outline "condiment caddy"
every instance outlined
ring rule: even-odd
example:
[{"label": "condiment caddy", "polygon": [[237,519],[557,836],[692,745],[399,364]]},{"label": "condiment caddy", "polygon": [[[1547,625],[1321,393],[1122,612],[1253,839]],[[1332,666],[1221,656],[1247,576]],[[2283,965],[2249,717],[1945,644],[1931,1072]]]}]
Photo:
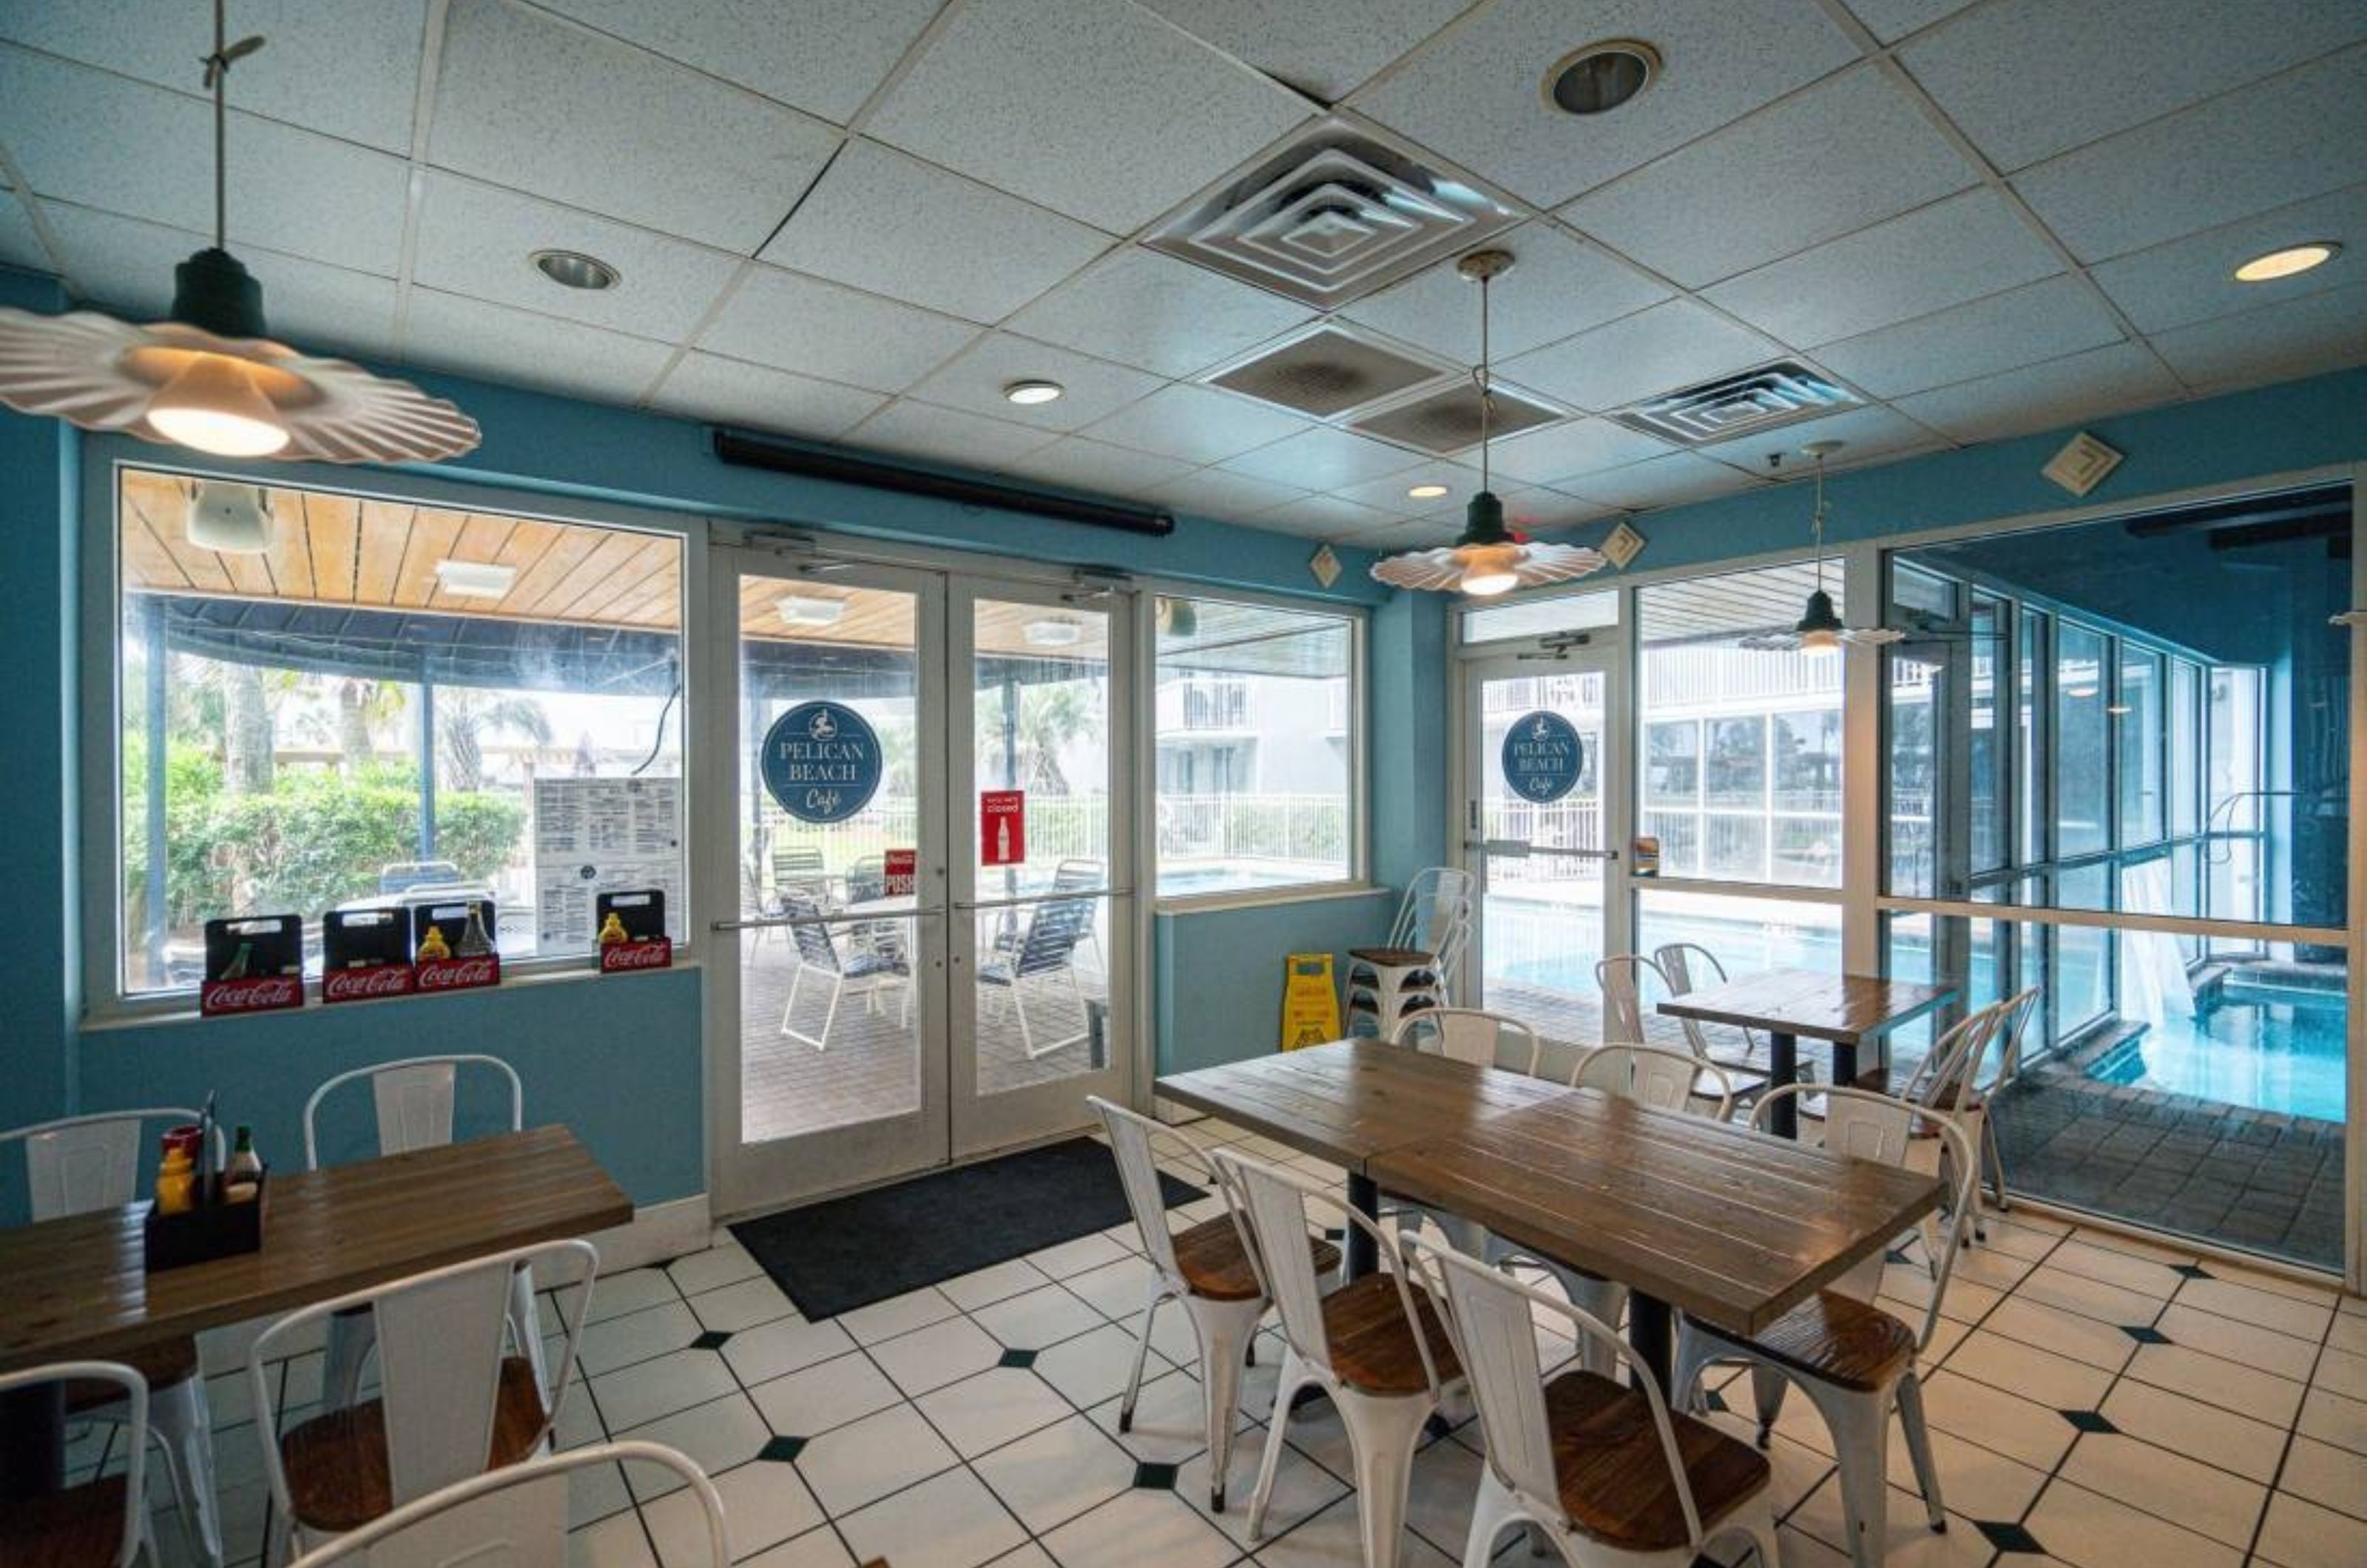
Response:
[{"label": "condiment caddy", "polygon": [[163,1136],[154,1198],[143,1221],[143,1257],[146,1269],[158,1271],[260,1250],[266,1221],[268,1170],[254,1147],[251,1128],[238,1126],[235,1149],[216,1169],[220,1135],[210,1095],[198,1122],[171,1128]]}]

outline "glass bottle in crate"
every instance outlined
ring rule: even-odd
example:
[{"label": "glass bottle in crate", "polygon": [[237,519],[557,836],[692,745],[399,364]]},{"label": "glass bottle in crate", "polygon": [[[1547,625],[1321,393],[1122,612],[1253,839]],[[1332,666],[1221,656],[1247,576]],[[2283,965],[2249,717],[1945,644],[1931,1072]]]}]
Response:
[{"label": "glass bottle in crate", "polygon": [[492,955],[494,951],[493,944],[484,927],[481,904],[471,902],[470,906],[466,925],[455,950],[456,955],[463,958]]}]

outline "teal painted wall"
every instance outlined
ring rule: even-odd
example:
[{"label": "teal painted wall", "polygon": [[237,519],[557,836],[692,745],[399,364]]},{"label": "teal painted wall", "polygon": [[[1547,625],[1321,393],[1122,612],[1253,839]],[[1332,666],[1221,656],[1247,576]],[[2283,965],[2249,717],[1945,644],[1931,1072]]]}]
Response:
[{"label": "teal painted wall", "polygon": [[1160,977],[1155,1029],[1157,1071],[1162,1074],[1186,1071],[1272,1053],[1279,1047],[1285,955],[1294,953],[1330,953],[1334,956],[1335,981],[1344,975],[1345,952],[1350,946],[1373,944],[1384,938],[1396,908],[1396,893],[1382,887],[1363,894],[1202,913],[1160,913],[1154,920],[1154,964]]}]

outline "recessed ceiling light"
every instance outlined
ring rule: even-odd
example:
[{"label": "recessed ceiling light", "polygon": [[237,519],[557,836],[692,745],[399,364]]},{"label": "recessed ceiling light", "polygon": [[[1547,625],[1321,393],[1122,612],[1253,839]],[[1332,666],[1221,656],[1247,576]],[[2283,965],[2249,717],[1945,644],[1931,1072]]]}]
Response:
[{"label": "recessed ceiling light", "polygon": [[2311,270],[2334,258],[2341,250],[2339,243],[2332,242],[2312,242],[2278,249],[2252,258],[2236,268],[2234,276],[2238,282],[2254,283],[2281,279]]},{"label": "recessed ceiling light", "polygon": [[615,267],[600,259],[583,253],[561,249],[546,249],[534,252],[530,258],[536,268],[553,282],[572,289],[596,291],[613,288],[620,280],[620,275]]},{"label": "recessed ceiling light", "polygon": [[435,569],[440,589],[448,596],[463,598],[500,599],[507,595],[515,581],[517,568],[504,564],[465,561],[447,558],[438,561]]},{"label": "recessed ceiling light", "polygon": [[836,624],[844,617],[847,602],[839,599],[787,595],[776,600],[776,612],[783,622],[797,626],[829,626]]},{"label": "recessed ceiling light", "polygon": [[1056,400],[1064,395],[1065,389],[1059,383],[1040,379],[1027,379],[1010,382],[1002,390],[1008,402],[1023,406],[1043,404]]},{"label": "recessed ceiling light", "polygon": [[1032,647],[1073,647],[1081,640],[1083,628],[1079,621],[1066,616],[1027,621],[1022,627],[1025,639]]},{"label": "recessed ceiling light", "polygon": [[1410,487],[1406,493],[1410,499],[1427,500],[1445,496],[1449,491],[1447,485],[1434,483],[1425,483]]},{"label": "recessed ceiling light", "polygon": [[1576,116],[1592,116],[1614,110],[1641,94],[1660,74],[1661,59],[1653,46],[1637,39],[1621,39],[1593,42],[1560,58],[1544,76],[1543,92],[1547,107]]}]

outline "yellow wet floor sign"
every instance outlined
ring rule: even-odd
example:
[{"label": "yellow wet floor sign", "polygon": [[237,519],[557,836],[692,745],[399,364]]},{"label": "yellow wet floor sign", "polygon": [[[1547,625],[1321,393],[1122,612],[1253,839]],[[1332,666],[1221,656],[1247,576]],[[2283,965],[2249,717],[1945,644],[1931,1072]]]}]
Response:
[{"label": "yellow wet floor sign", "polygon": [[1285,983],[1282,1023],[1282,1049],[1290,1050],[1341,1039],[1341,1026],[1331,953],[1292,953],[1285,958]]}]

